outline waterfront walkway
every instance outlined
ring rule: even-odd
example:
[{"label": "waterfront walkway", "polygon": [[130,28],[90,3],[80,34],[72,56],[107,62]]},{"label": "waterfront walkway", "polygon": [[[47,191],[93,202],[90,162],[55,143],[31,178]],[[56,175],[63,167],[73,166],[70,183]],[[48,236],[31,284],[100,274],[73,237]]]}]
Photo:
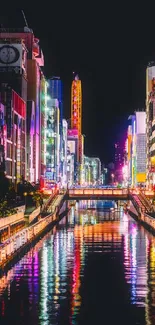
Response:
[{"label": "waterfront walkway", "polygon": [[9,236],[1,243],[0,250],[0,266],[5,265],[10,258],[12,259],[17,252],[23,247],[33,240],[42,232],[48,227],[49,227],[51,223],[51,226],[53,221],[59,220],[59,206],[60,208],[64,201],[64,194],[57,194],[53,199],[48,210],[47,215],[41,218],[41,214],[40,213],[40,218],[38,218],[34,224],[31,224],[26,227],[24,227],[19,231],[18,232],[13,234],[13,236]]}]

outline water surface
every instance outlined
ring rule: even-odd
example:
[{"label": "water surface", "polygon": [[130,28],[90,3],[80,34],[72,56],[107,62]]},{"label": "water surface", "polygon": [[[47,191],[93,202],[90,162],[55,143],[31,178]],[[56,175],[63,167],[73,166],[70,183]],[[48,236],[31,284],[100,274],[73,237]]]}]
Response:
[{"label": "water surface", "polygon": [[63,219],[60,224],[43,238],[13,267],[0,279],[0,325],[39,325],[52,325],[59,324],[67,325],[102,324],[109,325],[113,324],[148,325],[155,325],[155,238],[140,226],[131,218],[123,213],[122,208],[115,210],[116,205],[112,203],[111,208],[101,209],[102,205],[98,203],[98,210],[96,210],[96,203],[84,201],[72,208],[68,216]]}]

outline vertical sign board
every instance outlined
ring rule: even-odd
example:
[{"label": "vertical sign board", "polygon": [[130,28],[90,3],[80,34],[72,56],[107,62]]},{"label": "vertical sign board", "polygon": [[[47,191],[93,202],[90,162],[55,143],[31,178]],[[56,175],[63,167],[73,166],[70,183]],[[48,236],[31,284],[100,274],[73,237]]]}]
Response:
[{"label": "vertical sign board", "polygon": [[20,181],[21,173],[21,129],[20,124],[21,124],[19,119],[18,117],[18,121],[17,136],[17,155],[16,159],[17,169],[16,175],[17,183]]}]

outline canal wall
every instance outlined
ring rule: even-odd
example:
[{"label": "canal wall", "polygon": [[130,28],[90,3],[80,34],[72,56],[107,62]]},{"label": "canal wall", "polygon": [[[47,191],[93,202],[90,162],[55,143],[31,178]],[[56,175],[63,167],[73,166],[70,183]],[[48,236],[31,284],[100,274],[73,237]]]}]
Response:
[{"label": "canal wall", "polygon": [[155,235],[155,218],[151,216],[144,212],[141,212],[139,208],[139,212],[137,212],[135,208],[133,207],[135,206],[130,205],[130,206],[127,210],[128,214],[138,222],[141,224],[149,231],[154,235]]},{"label": "canal wall", "polygon": [[14,258],[18,256],[19,257],[20,252],[25,248],[38,239],[42,235],[47,231],[48,231],[67,214],[68,210],[68,209],[64,210],[61,214],[56,208],[59,201],[60,203],[60,195],[57,201],[56,199],[56,205],[54,204],[55,207],[54,212],[51,213],[47,216],[42,218],[37,222],[21,230],[4,242],[0,244],[0,270],[3,270],[5,266],[9,264]]},{"label": "canal wall", "polygon": [[33,225],[23,229],[12,236],[7,240],[0,245],[0,265],[1,269],[3,267],[19,253],[20,249],[25,247],[26,245],[30,243],[40,235],[42,231],[43,231],[50,225],[52,225],[52,222],[56,220],[56,217],[55,213],[44,218],[39,220],[38,222]]}]

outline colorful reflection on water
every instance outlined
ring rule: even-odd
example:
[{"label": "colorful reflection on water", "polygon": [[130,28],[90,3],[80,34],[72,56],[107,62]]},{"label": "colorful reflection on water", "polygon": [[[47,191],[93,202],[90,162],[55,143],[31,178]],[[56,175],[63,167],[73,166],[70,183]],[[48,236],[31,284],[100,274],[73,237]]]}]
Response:
[{"label": "colorful reflection on water", "polygon": [[103,203],[99,202],[81,202],[71,209],[69,215],[62,220],[59,225],[38,242],[29,252],[0,279],[0,324],[30,324],[51,325],[58,324],[93,324],[103,318],[101,323],[109,325],[115,323],[124,324],[144,324],[151,325],[155,324],[155,238],[140,226],[136,222],[123,212],[122,208],[114,204],[102,211]]}]

